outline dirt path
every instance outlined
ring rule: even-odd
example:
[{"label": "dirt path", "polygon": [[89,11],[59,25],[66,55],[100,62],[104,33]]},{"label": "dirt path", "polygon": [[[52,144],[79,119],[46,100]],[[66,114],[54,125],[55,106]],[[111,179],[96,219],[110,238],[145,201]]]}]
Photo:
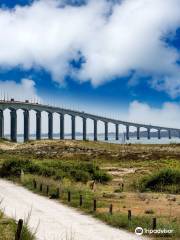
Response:
[{"label": "dirt path", "polygon": [[[25,189],[10,182],[0,179],[0,199],[4,199],[3,200],[0,207],[4,209],[7,216],[16,218],[17,219],[21,218],[25,219],[28,214],[31,210],[31,217],[29,223],[30,229],[35,229],[39,225],[36,236],[38,240],[138,240],[142,239],[134,234],[128,233],[125,231],[113,228],[104,224],[97,220],[89,216],[84,215],[73,209],[65,206],[57,202],[35,194]],[[71,238],[70,236],[74,236]]]}]

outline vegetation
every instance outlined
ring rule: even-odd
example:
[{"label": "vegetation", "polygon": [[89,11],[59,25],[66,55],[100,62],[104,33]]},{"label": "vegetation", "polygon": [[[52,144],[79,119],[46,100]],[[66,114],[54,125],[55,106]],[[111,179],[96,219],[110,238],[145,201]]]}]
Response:
[{"label": "vegetation", "polygon": [[[97,217],[103,221],[115,227],[126,229],[130,231],[134,232],[134,230],[137,226],[141,226],[144,230],[144,228],[148,229],[152,229],[152,218],[145,216],[134,216],[131,221],[128,221],[127,215],[126,215],[122,213],[118,213],[113,215],[111,215],[107,213],[97,213],[96,216]],[[166,237],[166,238],[170,237],[170,239],[178,239],[178,236],[180,236],[180,232],[178,224],[174,223],[169,224],[166,222],[159,221],[157,225],[157,229],[171,229],[173,230],[173,234],[170,235],[166,234],[153,235],[153,237],[156,237],[160,239],[165,239],[161,237]]]},{"label": "vegetation", "polygon": [[[21,184],[31,190],[54,199],[54,198],[59,199],[63,202],[77,208],[80,207],[80,195],[82,195],[83,200],[83,204],[81,207],[81,209],[87,212],[92,212],[92,204],[94,199],[100,199],[100,194],[92,192],[87,186],[80,183],[74,184],[70,181],[68,179],[64,179],[60,182],[50,179],[46,177],[42,177],[29,174],[24,176],[21,180]],[[71,200],[72,201],[68,202],[68,192],[72,193],[71,194]],[[36,181],[38,187],[34,188],[34,181]],[[48,187],[48,194],[47,191],[47,185]],[[42,191],[41,188],[41,184],[42,186]],[[103,205],[101,202],[101,206]]]},{"label": "vegetation", "polygon": [[[178,144],[162,145],[120,145],[86,141],[47,141],[35,141],[22,144],[3,142],[0,146],[0,175],[20,182],[20,174],[21,176],[21,184],[35,192],[58,200],[73,207],[79,208],[83,211],[92,215],[113,226],[127,229],[131,231],[138,225],[143,227],[152,228],[152,218],[157,217],[157,228],[173,229],[174,233],[170,236],[166,235],[161,237],[161,239],[167,237],[174,240],[180,238],[179,226],[180,220],[180,202],[179,185],[180,157]],[[93,200],[97,198],[97,211],[93,213]],[[132,212],[132,220],[128,222],[128,212],[129,208]],[[113,214],[108,213],[110,204],[113,204]],[[71,191],[71,202],[68,201],[68,192]],[[80,195],[82,195],[83,204],[80,207]],[[92,189],[91,183],[96,180],[95,187]],[[34,189],[34,178],[38,186]],[[47,185],[50,189],[47,195]]]},{"label": "vegetation", "polygon": [[[22,184],[29,189],[37,193],[47,196],[51,198],[55,198],[60,201],[73,207],[78,208],[86,213],[91,214],[95,217],[115,227],[120,228],[126,229],[133,232],[136,227],[140,226],[147,229],[152,229],[152,216],[148,216],[156,213],[151,209],[147,209],[145,213],[149,215],[143,215],[132,216],[131,220],[128,220],[128,214],[122,211],[118,211],[114,210],[112,214],[110,214],[109,209],[109,203],[105,201],[100,193],[95,193],[89,190],[83,185],[73,185],[69,181],[65,180],[60,184],[56,181],[51,180],[46,178],[30,175],[25,175],[21,181]],[[179,225],[177,221],[172,221],[171,223],[167,220],[162,219],[158,219],[157,228],[173,230],[173,234],[170,235],[171,239],[176,239],[180,236],[180,232]],[[96,211],[93,211],[93,202],[95,198],[97,201],[97,207]],[[154,234],[154,237],[168,237],[168,235],[159,234],[158,236]],[[68,192],[72,193],[71,194],[71,199],[72,200],[68,201]],[[80,195],[82,195],[82,204],[80,207]],[[34,179],[37,185],[34,189]],[[49,190],[47,195],[47,185]],[[42,184],[42,190],[39,188]],[[58,194],[56,193],[58,189]]]},{"label": "vegetation", "polygon": [[180,169],[166,168],[163,169],[148,176],[145,177],[144,176],[140,182],[139,187],[141,191],[145,191],[149,190],[159,192],[157,191],[165,192],[176,193],[180,193]]},{"label": "vegetation", "polygon": [[20,176],[22,170],[26,173],[29,173],[43,176],[48,177],[52,177],[56,180],[61,180],[65,177],[76,181],[80,181],[85,183],[89,180],[95,180],[99,182],[103,183],[107,182],[111,180],[111,176],[104,171],[99,168],[96,164],[87,162],[82,162],[66,161],[64,162],[51,160],[41,161],[35,162],[37,161],[26,160],[12,159],[11,159],[4,161],[0,169],[0,175],[1,177],[5,177]]},{"label": "vegetation", "polygon": [[[6,218],[3,213],[4,212],[0,211],[0,240],[13,240],[15,239],[15,235],[17,228],[17,223],[12,219]],[[34,240],[35,238],[33,234],[31,234],[27,226],[27,224],[25,224],[22,231],[21,239],[24,240]]]}]

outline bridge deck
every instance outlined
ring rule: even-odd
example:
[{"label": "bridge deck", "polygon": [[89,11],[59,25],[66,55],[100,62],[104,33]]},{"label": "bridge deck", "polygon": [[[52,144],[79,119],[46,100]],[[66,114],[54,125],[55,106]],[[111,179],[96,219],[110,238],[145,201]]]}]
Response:
[{"label": "bridge deck", "polygon": [[65,114],[72,116],[78,116],[82,118],[90,119],[109,123],[118,124],[140,128],[142,127],[145,128],[150,129],[165,130],[180,131],[180,129],[156,125],[146,124],[133,122],[123,121],[118,119],[114,119],[97,115],[91,114],[83,111],[79,111],[58,107],[57,107],[35,103],[15,101],[4,101],[0,100],[0,110],[10,109],[10,110],[14,109],[17,110],[19,109],[31,111],[30,110],[38,111],[42,112],[43,111],[50,113],[54,113]]}]

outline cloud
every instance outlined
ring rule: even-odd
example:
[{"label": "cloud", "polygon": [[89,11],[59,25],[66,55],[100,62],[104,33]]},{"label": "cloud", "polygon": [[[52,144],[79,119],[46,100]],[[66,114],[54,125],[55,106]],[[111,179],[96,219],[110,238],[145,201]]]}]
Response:
[{"label": "cloud", "polygon": [[[177,64],[180,57],[178,50],[166,44],[164,40],[166,36],[173,36],[180,25],[180,7],[179,0],[127,0],[119,1],[93,0],[85,1],[87,3],[80,6],[66,5],[64,0],[41,0],[33,2],[30,6],[21,7],[17,5],[13,10],[5,9],[0,9],[0,32],[1,36],[0,47],[0,63],[1,67],[8,67],[21,66],[26,69],[34,67],[42,67],[51,73],[55,81],[62,83],[66,74],[71,74],[77,78],[82,82],[90,80],[94,87],[111,80],[115,77],[129,76],[133,70],[139,78],[144,75],[152,77],[151,86],[159,91],[166,91],[173,97],[180,95],[180,68]],[[75,59],[78,61],[81,56],[84,60],[81,69],[74,71],[68,61]]]},{"label": "cloud", "polygon": [[176,103],[167,102],[163,104],[162,108],[157,108],[149,106],[147,103],[142,103],[137,101],[133,101],[129,106],[128,112],[126,116],[126,120],[130,121],[149,124],[162,126],[169,127],[179,128],[180,109],[180,105]]},{"label": "cloud", "polygon": [[[3,98],[10,100],[12,97],[16,100],[23,101],[27,100],[38,101],[42,100],[38,95],[34,81],[30,79],[20,79],[22,80],[18,83],[12,80],[10,80],[4,81],[0,80],[0,99],[5,99]],[[5,134],[8,134],[10,131],[10,110],[6,109],[4,112],[5,123],[4,130]],[[22,109],[17,111],[18,121],[18,133],[23,133],[23,125],[24,127],[23,118],[23,113]],[[30,113],[31,123],[31,128],[34,133],[35,131],[35,124],[36,120],[35,117],[35,113],[31,114]],[[44,123],[43,126],[44,128]]]},{"label": "cloud", "polygon": [[8,98],[8,99],[13,98],[14,98],[17,100],[35,100],[40,100],[40,98],[37,94],[34,81],[29,79],[22,79],[20,83],[10,80],[8,81],[0,81],[0,89],[1,99]]}]

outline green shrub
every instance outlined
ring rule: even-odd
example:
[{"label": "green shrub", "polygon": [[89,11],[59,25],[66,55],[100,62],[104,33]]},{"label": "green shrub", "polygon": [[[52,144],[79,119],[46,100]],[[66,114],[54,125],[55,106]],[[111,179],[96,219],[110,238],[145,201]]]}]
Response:
[{"label": "green shrub", "polygon": [[49,177],[55,175],[56,173],[57,172],[53,169],[46,166],[39,166],[39,167],[38,171],[35,171],[35,173],[40,173],[38,174],[46,177]]},{"label": "green shrub", "polygon": [[32,163],[28,160],[20,160],[14,159],[16,160],[10,159],[8,160],[6,160],[2,165],[0,169],[0,175],[1,177],[16,176],[20,176],[21,172],[21,169],[25,171],[27,170],[27,169],[31,164]]},{"label": "green shrub", "polygon": [[57,171],[56,172],[55,176],[53,176],[53,179],[56,180],[61,180],[65,177],[67,177],[67,174],[63,171],[60,169]]},{"label": "green shrub", "polygon": [[155,172],[155,173],[141,179],[139,187],[141,191],[151,190],[156,191],[162,191],[173,192],[177,193],[180,192],[180,169],[166,168],[159,171],[160,172]]},{"label": "green shrub", "polygon": [[[39,165],[40,169],[43,168],[43,170],[45,165],[47,169],[52,169],[52,172],[48,171],[49,174],[47,176],[53,176],[56,180],[61,179],[64,177],[68,177],[76,181],[88,182],[87,181],[92,179],[103,183],[108,181],[112,178],[105,172],[99,169],[99,166],[95,165],[94,163],[88,162],[80,162],[70,161],[66,162],[58,161],[42,161],[44,162],[36,163]],[[40,171],[39,174],[44,175],[44,171]]]},{"label": "green shrub", "polygon": [[72,170],[70,173],[74,180],[78,181],[76,182],[80,182],[80,181],[85,183],[89,180],[91,179],[90,174],[88,172],[81,170]]},{"label": "green shrub", "polygon": [[43,176],[48,177],[52,177],[56,180],[60,180],[66,177],[75,181],[80,181],[85,183],[89,180],[93,179],[98,181],[102,183],[109,181],[112,178],[107,173],[101,170],[100,170],[98,166],[90,162],[89,163],[85,162],[80,162],[70,161],[66,162],[49,160],[43,161],[36,161],[12,159],[3,162],[2,166],[0,168],[0,176],[4,177],[15,176],[20,176],[22,169],[25,173],[29,173]]},{"label": "green shrub", "polygon": [[101,170],[97,171],[96,171],[93,176],[93,179],[101,183],[105,183],[113,179],[112,178],[109,174],[108,174],[105,172]]}]

